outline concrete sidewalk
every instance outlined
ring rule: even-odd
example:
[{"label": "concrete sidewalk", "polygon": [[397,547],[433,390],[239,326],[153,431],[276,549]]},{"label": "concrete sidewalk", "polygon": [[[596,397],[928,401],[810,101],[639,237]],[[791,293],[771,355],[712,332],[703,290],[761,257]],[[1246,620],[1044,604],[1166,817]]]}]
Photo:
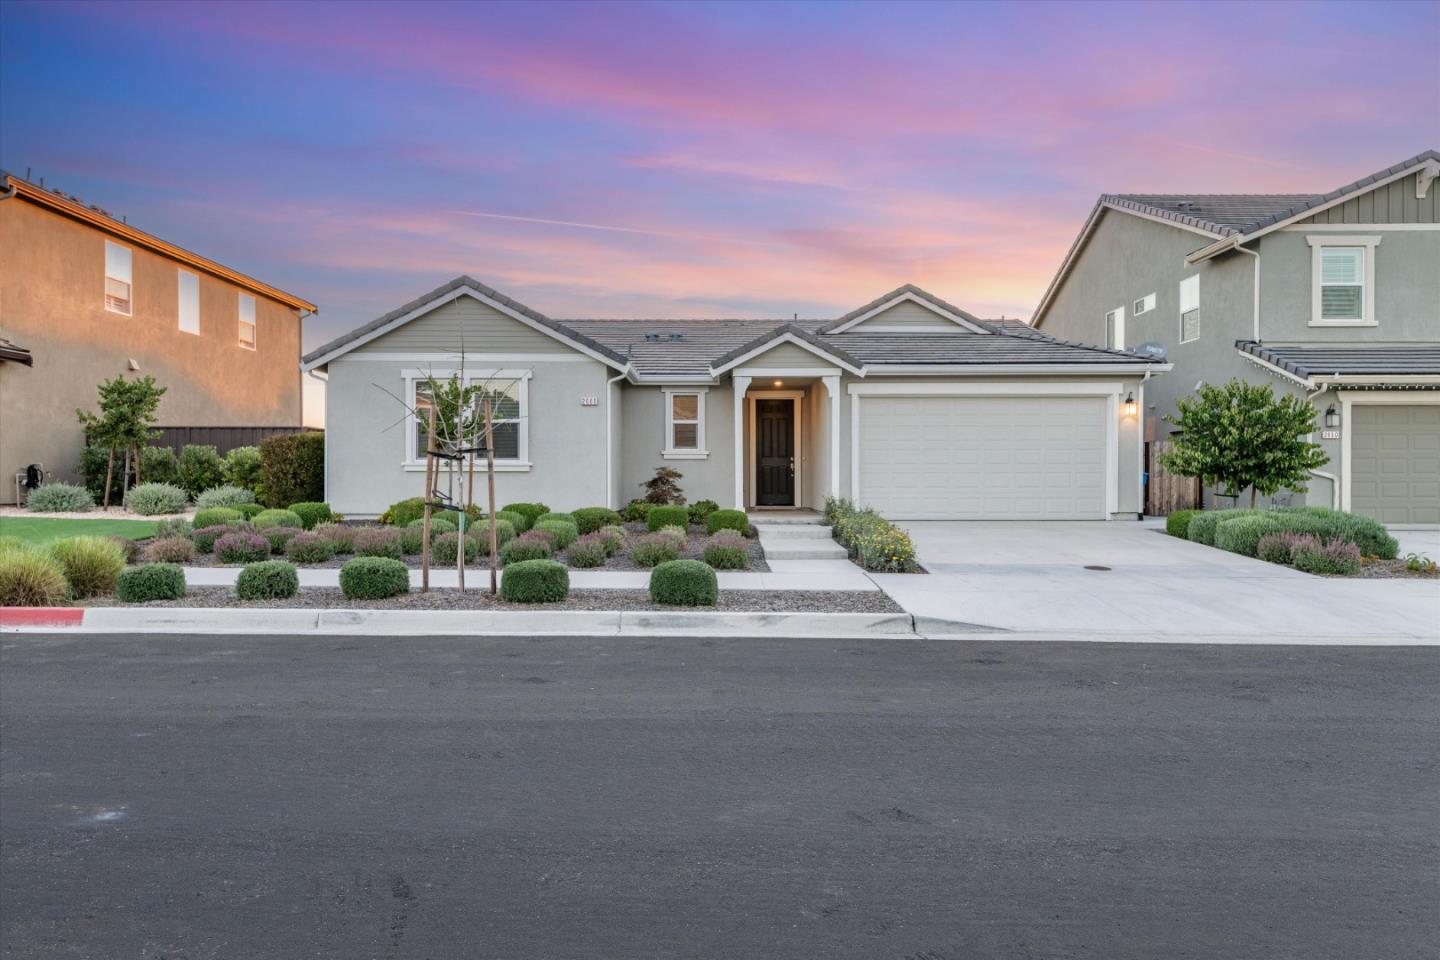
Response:
[{"label": "concrete sidewalk", "polygon": [[[871,591],[880,589],[865,572],[848,561],[797,561],[785,562],[799,565],[799,569],[789,567],[771,572],[717,571],[718,586],[724,590],[839,591]],[[570,576],[571,589],[648,589],[650,571],[571,570]],[[191,586],[232,586],[238,577],[241,567],[185,567],[186,582]],[[339,587],[339,568],[299,568],[298,574],[301,587]],[[458,572],[452,567],[431,569],[430,580],[432,588],[452,589],[458,586]],[[486,568],[466,568],[466,589],[488,588],[489,574]],[[422,575],[419,569],[410,570],[412,589],[419,589]],[[831,566],[812,567],[808,564],[835,564]]]}]

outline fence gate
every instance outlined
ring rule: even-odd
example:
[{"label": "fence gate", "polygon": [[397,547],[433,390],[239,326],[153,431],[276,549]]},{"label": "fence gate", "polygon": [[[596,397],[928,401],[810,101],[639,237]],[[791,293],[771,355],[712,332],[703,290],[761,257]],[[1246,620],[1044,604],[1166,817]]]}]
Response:
[{"label": "fence gate", "polygon": [[1154,441],[1146,444],[1146,460],[1148,477],[1145,512],[1150,515],[1167,515],[1178,510],[1199,508],[1201,502],[1201,487],[1199,478],[1185,477],[1170,474],[1160,465],[1159,455],[1171,449],[1174,444],[1170,441]]}]

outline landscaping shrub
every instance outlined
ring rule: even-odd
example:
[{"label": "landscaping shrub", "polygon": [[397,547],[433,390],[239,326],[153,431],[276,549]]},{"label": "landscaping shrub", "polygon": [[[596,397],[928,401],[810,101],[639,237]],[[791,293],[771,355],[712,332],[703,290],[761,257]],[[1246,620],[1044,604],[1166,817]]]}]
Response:
[{"label": "landscaping shrub", "polygon": [[265,509],[263,506],[257,503],[240,503],[235,505],[231,508],[240,513],[243,519],[247,521],[251,520]]},{"label": "landscaping shrub", "polygon": [[456,565],[460,544],[464,544],[464,563],[469,564],[474,563],[479,555],[478,546],[472,538],[462,536],[457,532],[448,532],[432,538],[432,561],[439,565]]},{"label": "landscaping shrub", "polygon": [[353,553],[355,537],[360,528],[353,527],[338,523],[318,523],[312,532],[330,541],[334,545],[336,554],[346,554]]},{"label": "landscaping shrub", "polygon": [[1322,507],[1301,507],[1276,511],[1288,524],[1294,524],[1299,517],[1309,518],[1308,523],[1325,543],[1337,539],[1356,544],[1363,555],[1389,560],[1398,557],[1398,543],[1378,521],[1368,517]]},{"label": "landscaping shrub", "polygon": [[140,458],[142,479],[147,483],[151,482],[178,485],[179,473],[179,461],[173,449],[167,446],[148,446],[141,449]]},{"label": "landscaping shrub", "polygon": [[678,559],[679,546],[674,539],[657,533],[641,536],[636,542],[633,552],[634,561],[642,567],[653,567],[661,563]]},{"label": "landscaping shrub", "polygon": [[549,538],[536,536],[532,531],[517,536],[500,548],[500,559],[507,569],[513,564],[529,561],[549,559],[553,554],[552,542]]},{"label": "landscaping shrub", "polygon": [[750,525],[748,517],[743,510],[725,509],[712,511],[707,517],[705,521],[707,533],[713,535],[723,529],[733,530],[745,536],[748,532]]},{"label": "landscaping shrub", "polygon": [[405,527],[415,520],[423,517],[424,507],[424,499],[420,497],[415,497],[403,500],[391,505],[378,518],[380,523],[400,527]]},{"label": "landscaping shrub", "polygon": [[308,431],[303,433],[274,435],[267,438],[260,445],[261,466],[260,486],[266,505],[274,507],[299,502],[318,502],[324,498],[324,434],[318,431]]},{"label": "landscaping shrub", "polygon": [[539,529],[532,529],[525,532],[524,536],[533,540],[538,540],[553,548],[555,539],[554,534],[550,531]]},{"label": "landscaping shrub", "polygon": [[575,541],[578,536],[578,530],[574,522],[558,519],[550,519],[547,514],[536,525],[536,529],[550,533],[553,537],[554,549],[563,550]]},{"label": "landscaping shrub", "polygon": [[233,486],[243,488],[254,493],[259,493],[262,481],[262,460],[259,447],[253,446],[240,446],[232,449],[225,454],[222,465],[222,473],[226,483]]},{"label": "landscaping shrub", "polygon": [[718,599],[718,583],[715,571],[711,566],[696,560],[673,560],[656,565],[650,576],[649,591],[652,601],[661,604],[683,606],[714,606]]},{"label": "landscaping shrub", "polygon": [[915,548],[908,534],[887,521],[872,509],[858,509],[848,500],[838,499],[833,502],[827,501],[826,513],[830,520],[834,537],[864,569],[880,572],[908,572],[916,569]]},{"label": "landscaping shrub", "polygon": [[666,505],[653,506],[648,512],[646,522],[649,531],[656,531],[665,526],[679,526],[683,529],[688,526],[689,519],[688,510],[684,506]]},{"label": "landscaping shrub", "polygon": [[0,547],[0,606],[57,606],[66,604],[69,599],[69,588],[62,565],[48,550],[21,543]]},{"label": "landscaping shrub", "polygon": [[[431,532],[433,536],[445,533],[456,532],[458,528],[455,522],[443,516],[432,515],[431,522]],[[405,529],[424,529],[424,518],[422,517],[405,524]]]},{"label": "landscaping shrub", "polygon": [[704,499],[688,505],[689,524],[704,524],[709,516],[720,508],[718,503],[712,500]]},{"label": "landscaping shrub", "polygon": [[1361,561],[1361,548],[1354,543],[1336,540],[1320,546],[1296,546],[1292,551],[1292,562],[1296,569],[1309,573],[1335,575],[1352,576],[1359,572]]},{"label": "landscaping shrub", "polygon": [[749,568],[749,554],[746,540],[743,536],[732,530],[721,530],[714,535],[704,549],[703,554],[704,562],[716,569],[731,569],[741,570]]},{"label": "landscaping shrub", "polygon": [[186,591],[184,572],[180,566],[169,563],[151,563],[127,568],[118,575],[115,586],[115,595],[121,603],[140,603],[184,598]]},{"label": "landscaping shrub", "polygon": [[684,475],[671,467],[657,467],[651,479],[639,484],[647,491],[644,499],[652,505],[685,505],[685,498],[678,482]]},{"label": "landscaping shrub", "polygon": [[1217,525],[1214,536],[1214,545],[1220,549],[1252,557],[1256,556],[1259,542],[1263,535],[1280,530],[1280,526],[1272,513],[1257,513],[1244,515],[1224,520]]},{"label": "landscaping shrub", "polygon": [[621,512],[625,522],[645,522],[652,504],[643,499],[635,499],[628,502]]},{"label": "landscaping shrub", "polygon": [[524,526],[517,524],[516,529],[522,531],[532,528],[540,516],[550,512],[550,508],[542,503],[522,503],[509,504],[502,507],[504,512],[519,514],[524,517]]},{"label": "landscaping shrub", "polygon": [[177,482],[192,496],[198,497],[201,493],[221,484],[224,479],[223,462],[214,445],[186,445],[182,449],[178,459]]},{"label": "landscaping shrub", "polygon": [[616,525],[602,527],[597,533],[605,542],[608,556],[613,556],[623,549],[628,539],[628,534],[622,526]]},{"label": "landscaping shrub", "polygon": [[266,559],[270,554],[270,545],[266,538],[254,532],[242,530],[233,530],[216,539],[213,544],[214,555],[222,563],[232,564],[237,563],[250,563]]},{"label": "landscaping shrub", "polygon": [[146,562],[161,563],[184,564],[193,561],[195,554],[195,544],[188,538],[176,536],[152,540],[145,552]]},{"label": "landscaping shrub", "polygon": [[228,525],[233,526],[244,522],[244,516],[239,510],[228,507],[217,507],[198,510],[192,518],[193,527],[197,529],[221,525]]},{"label": "landscaping shrub", "polygon": [[186,491],[169,483],[147,482],[129,489],[125,498],[125,505],[130,511],[145,516],[160,514],[171,514],[183,512],[190,498]]},{"label": "landscaping shrub", "polygon": [[506,565],[501,583],[501,596],[504,601],[515,603],[542,603],[563,601],[569,594],[569,576],[566,567],[557,561],[536,558]]},{"label": "landscaping shrub", "polygon": [[289,510],[301,518],[305,530],[311,530],[319,523],[331,520],[333,516],[332,510],[325,502],[300,502],[289,505]]},{"label": "landscaping shrub", "polygon": [[153,537],[157,539],[176,537],[190,537],[195,525],[189,520],[182,517],[158,521]]},{"label": "landscaping shrub", "polygon": [[289,540],[284,549],[285,556],[292,562],[306,564],[323,563],[333,558],[337,551],[334,541],[320,533],[299,533]]},{"label": "landscaping shrub", "polygon": [[572,516],[578,530],[581,535],[589,534],[609,525],[622,523],[620,513],[605,507],[587,507],[578,509],[572,512]]},{"label": "landscaping shrub", "polygon": [[409,526],[400,530],[400,538],[402,554],[406,556],[420,555],[423,551],[424,537],[423,527]]},{"label": "landscaping shrub", "polygon": [[29,511],[41,513],[74,512],[88,512],[94,508],[95,502],[90,492],[85,487],[66,483],[53,482],[43,484],[27,494],[25,506]]},{"label": "landscaping shrub", "polygon": [[539,519],[549,521],[560,520],[576,526],[575,520],[572,513],[566,512],[561,512],[551,511],[542,515]]},{"label": "landscaping shrub", "polygon": [[529,529],[532,525],[530,519],[524,514],[506,510],[500,510],[495,512],[495,520],[508,522],[516,533],[522,533]]},{"label": "landscaping shrub", "polygon": [[240,572],[236,582],[236,596],[243,600],[281,599],[295,596],[299,591],[298,571],[292,563],[276,559],[247,564]]},{"label": "landscaping shrub", "polygon": [[111,535],[106,537],[120,548],[127,564],[138,562],[143,549],[137,540],[118,535]]},{"label": "landscaping shrub", "polygon": [[602,566],[610,554],[608,546],[608,539],[597,531],[580,536],[569,548],[567,559],[570,565],[579,568],[590,568]]},{"label": "landscaping shrub", "polygon": [[264,510],[252,518],[251,522],[256,529],[261,529],[269,527],[286,527],[298,529],[303,529],[303,521],[299,515],[289,510],[272,508]]},{"label": "landscaping shrub", "polygon": [[1318,539],[1310,534],[1300,534],[1283,531],[1264,533],[1257,546],[1257,557],[1263,561],[1280,564],[1291,564],[1294,550],[1298,547],[1314,548],[1320,546]]},{"label": "landscaping shrub", "polygon": [[236,526],[228,524],[221,524],[204,527],[195,528],[190,535],[196,549],[200,554],[209,554],[213,552],[215,542],[221,537],[235,531]]},{"label": "landscaping shrub", "polygon": [[[256,499],[254,493],[250,490],[242,487],[230,485],[222,485],[206,489],[194,498],[198,509],[207,509],[219,507],[238,508],[244,505],[256,505]],[[257,507],[256,513],[262,508]]]},{"label": "landscaping shrub", "polygon": [[271,552],[277,554],[283,553],[286,546],[293,537],[303,532],[301,528],[291,527],[266,527],[255,530],[258,534],[266,539],[270,546]]},{"label": "landscaping shrub", "polygon": [[1193,509],[1174,511],[1166,517],[1166,531],[1169,535],[1182,539],[1187,539],[1187,532],[1191,519],[1201,511]]},{"label": "landscaping shrub", "polygon": [[493,522],[495,529],[495,538],[498,546],[502,546],[516,535],[516,530],[511,522],[497,517],[494,521],[482,519],[475,525],[467,528],[466,535],[475,539],[481,548],[481,554],[488,556],[490,540],[490,528]]},{"label": "landscaping shrub", "polygon": [[1187,528],[1187,538],[1194,542],[1200,543],[1210,546],[1214,546],[1214,535],[1219,523],[1225,520],[1251,513],[1251,511],[1240,509],[1228,509],[1215,511],[1201,511],[1192,517]]},{"label": "landscaping shrub", "polygon": [[339,579],[342,592],[346,598],[372,600],[384,599],[409,592],[409,571],[403,562],[393,558],[377,556],[361,556],[346,562],[340,571]]},{"label": "landscaping shrub", "polygon": [[400,560],[403,554],[400,531],[382,527],[371,527],[358,529],[352,541],[352,552],[358,557],[374,557]]},{"label": "landscaping shrub", "polygon": [[50,552],[60,564],[74,597],[83,598],[111,592],[114,588],[117,576],[126,566],[125,552],[106,536],[82,536],[55,541],[49,545]]},{"label": "landscaping shrub", "polygon": [[678,549],[683,549],[688,541],[688,532],[686,528],[678,525],[667,525],[654,532],[657,535],[667,537],[674,541]]},{"label": "landscaping shrub", "polygon": [[[81,453],[80,471],[86,488],[92,495],[93,502],[97,504],[104,501],[106,473],[111,449],[107,446],[97,444],[84,447]],[[115,504],[121,502],[126,483],[123,452],[117,451],[111,476],[110,503]]]}]

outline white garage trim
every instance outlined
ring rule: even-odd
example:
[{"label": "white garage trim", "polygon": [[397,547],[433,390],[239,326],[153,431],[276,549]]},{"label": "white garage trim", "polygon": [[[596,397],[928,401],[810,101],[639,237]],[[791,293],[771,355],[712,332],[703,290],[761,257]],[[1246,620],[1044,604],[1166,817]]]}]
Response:
[{"label": "white garage trim", "polygon": [[1440,404],[1440,393],[1423,391],[1341,391],[1336,394],[1341,403],[1341,423],[1340,508],[1348,513],[1351,509],[1351,473],[1353,428],[1352,407],[1357,404],[1368,405],[1388,404],[1405,405]]}]

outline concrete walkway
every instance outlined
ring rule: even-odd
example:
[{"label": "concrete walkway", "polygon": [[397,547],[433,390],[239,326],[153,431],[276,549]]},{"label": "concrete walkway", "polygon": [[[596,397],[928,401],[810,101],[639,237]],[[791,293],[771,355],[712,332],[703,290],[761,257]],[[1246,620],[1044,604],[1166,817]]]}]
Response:
[{"label": "concrete walkway", "polygon": [[[717,576],[720,589],[737,590],[866,591],[880,589],[863,571],[846,561],[828,561],[844,565],[844,569],[804,569],[803,564],[818,564],[826,561],[787,561],[803,567],[772,572],[718,571]],[[649,581],[649,571],[572,571],[570,577],[571,589],[647,589]],[[241,567],[185,567],[186,582],[192,586],[233,586],[239,574]],[[339,568],[298,568],[301,587],[339,587]],[[458,586],[458,576],[454,568],[431,570],[431,586],[438,588],[454,588]],[[486,568],[466,568],[466,589],[488,588],[489,578]],[[421,570],[415,569],[410,571],[412,588],[419,589],[421,582]]]}]

